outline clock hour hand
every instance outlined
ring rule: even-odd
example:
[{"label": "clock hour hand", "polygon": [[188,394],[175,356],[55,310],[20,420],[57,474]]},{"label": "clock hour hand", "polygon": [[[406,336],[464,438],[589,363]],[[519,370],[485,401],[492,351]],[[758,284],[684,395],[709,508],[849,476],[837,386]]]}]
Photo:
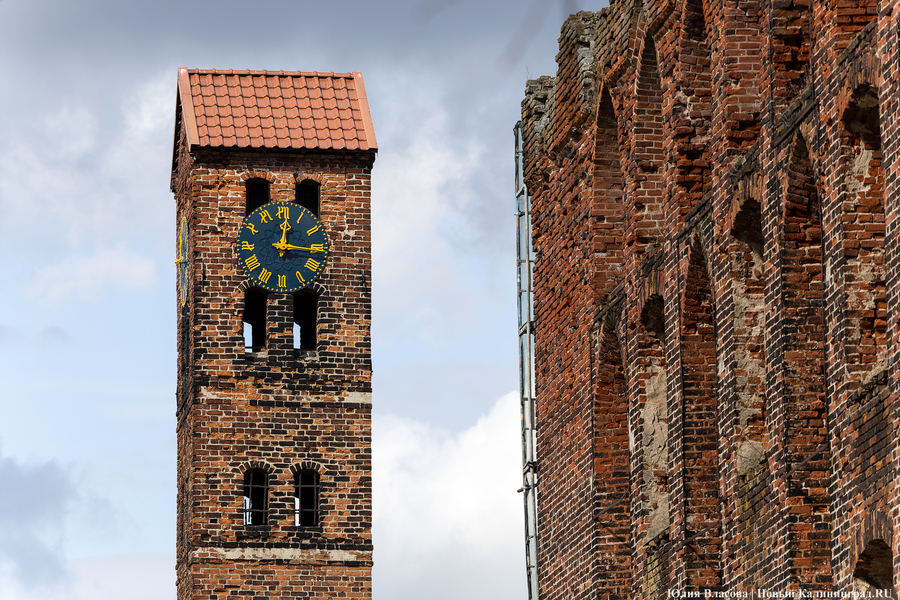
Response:
[{"label": "clock hour hand", "polygon": [[279,251],[279,255],[283,257],[286,250],[294,248],[286,242],[287,231],[291,229],[287,219],[286,218],[280,226],[282,232],[282,236],[280,241],[272,245]]}]

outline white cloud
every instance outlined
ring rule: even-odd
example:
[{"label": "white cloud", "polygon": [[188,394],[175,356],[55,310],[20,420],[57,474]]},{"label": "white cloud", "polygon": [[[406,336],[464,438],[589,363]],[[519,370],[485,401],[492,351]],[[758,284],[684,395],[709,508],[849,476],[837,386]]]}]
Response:
[{"label": "white cloud", "polygon": [[38,269],[34,276],[24,284],[23,288],[26,295],[44,306],[53,306],[65,301],[76,299],[92,301],[101,298],[111,289],[132,290],[149,288],[155,281],[155,264],[153,260],[142,257],[130,251],[121,249],[108,249],[89,257],[77,258],[67,258],[55,264]]},{"label": "white cloud", "polygon": [[55,582],[45,582],[41,585],[23,587],[0,568],[0,600],[175,600],[175,558],[173,553],[144,553],[120,555],[73,560],[65,564],[68,575],[65,579]]},{"label": "white cloud", "polygon": [[[98,92],[96,87],[74,89],[57,100],[55,94],[45,94],[43,104],[30,107],[32,118],[12,123],[6,132],[6,142],[0,150],[0,206],[7,217],[0,225],[0,233],[6,246],[23,240],[29,244],[30,255],[45,256],[70,252],[81,243],[108,246],[122,242],[157,240],[170,223],[174,202],[168,189],[174,114],[174,71],[168,68],[166,73],[117,87],[114,94]],[[7,105],[6,112],[17,112]],[[12,101],[4,98],[0,106]]]},{"label": "white cloud", "polygon": [[497,600],[520,598],[524,589],[524,541],[522,537],[522,497],[515,491],[521,484],[518,407],[517,394],[511,393],[499,399],[489,413],[468,429],[455,436],[411,420],[395,417],[376,418],[374,425],[375,595],[376,599],[400,600],[427,597],[431,600],[464,598]]},{"label": "white cloud", "polygon": [[125,115],[126,130],[123,137],[127,140],[143,139],[161,133],[166,134],[166,139],[172,135],[172,128],[174,121],[174,95],[173,91],[175,76],[172,72],[166,69],[164,73],[157,75],[155,79],[141,86],[126,102],[123,108]]},{"label": "white cloud", "polygon": [[[487,267],[497,258],[482,252],[471,240],[478,236],[466,214],[479,195],[472,187],[472,179],[483,167],[484,150],[475,136],[459,135],[441,101],[437,82],[407,81],[400,77],[397,93],[407,102],[394,108],[387,108],[378,134],[381,151],[373,172],[373,259],[376,286],[375,309],[385,341],[391,347],[396,344],[409,348],[411,343],[422,343],[431,348],[469,341],[474,331],[483,330],[488,307],[483,297],[490,286]],[[391,107],[394,103],[387,101],[384,106]]]},{"label": "white cloud", "polygon": [[66,160],[77,160],[82,157],[96,145],[96,122],[89,110],[83,106],[73,107],[69,105],[65,105],[45,118],[45,134],[54,140],[54,144],[47,149],[52,151],[46,158],[64,161]]},{"label": "white cloud", "polygon": [[12,458],[0,456],[0,480],[3,484],[0,488],[0,578],[19,584],[32,585],[42,582],[53,582],[61,580],[64,575],[61,546],[65,521],[68,515],[70,506],[76,497],[74,488],[66,471],[59,465],[52,461],[39,464],[23,464]]}]

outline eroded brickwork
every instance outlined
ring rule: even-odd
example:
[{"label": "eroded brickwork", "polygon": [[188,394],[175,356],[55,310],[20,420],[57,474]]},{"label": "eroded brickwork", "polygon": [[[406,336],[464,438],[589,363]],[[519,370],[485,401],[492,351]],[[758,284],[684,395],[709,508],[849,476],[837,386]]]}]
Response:
[{"label": "eroded brickwork", "polygon": [[[186,217],[189,233],[187,300],[179,309],[178,462],[178,526],[177,567],[179,600],[222,600],[226,598],[371,598],[371,302],[370,177],[375,152],[342,152],[190,147],[179,107],[172,183],[179,219]],[[238,264],[235,246],[241,222],[247,211],[247,180],[267,180],[271,200],[294,201],[297,183],[314,180],[320,187],[320,218],[327,230],[331,251],[326,269],[314,286],[319,298],[315,349],[294,349],[294,295],[268,293],[265,307],[266,348],[246,351],[243,329],[244,304],[249,281]],[[295,515],[295,474],[301,470],[317,472],[319,484],[318,521],[312,526],[298,524]],[[262,470],[268,489],[264,523],[246,523],[244,508],[244,475],[249,470]]]},{"label": "eroded brickwork", "polygon": [[669,590],[859,590],[897,586],[900,503],[897,490],[900,329],[897,221],[898,90],[900,62],[896,0],[785,1],[615,0],[608,9],[571,16],[561,29],[557,75],[529,81],[522,107],[526,180],[532,198],[539,482],[539,578],[541,599],[663,598]]}]

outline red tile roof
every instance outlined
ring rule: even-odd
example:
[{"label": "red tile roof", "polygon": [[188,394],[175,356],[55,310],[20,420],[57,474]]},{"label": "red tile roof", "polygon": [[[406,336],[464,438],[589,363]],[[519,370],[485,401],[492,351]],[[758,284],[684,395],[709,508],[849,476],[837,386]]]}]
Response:
[{"label": "red tile roof", "polygon": [[259,148],[359,150],[378,150],[361,73],[329,73],[286,71],[191,70],[180,68],[178,80],[179,95],[190,147]]}]

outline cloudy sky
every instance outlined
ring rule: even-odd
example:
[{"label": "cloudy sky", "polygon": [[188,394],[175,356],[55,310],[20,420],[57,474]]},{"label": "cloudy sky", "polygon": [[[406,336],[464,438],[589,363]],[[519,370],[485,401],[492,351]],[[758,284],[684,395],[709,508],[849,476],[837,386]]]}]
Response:
[{"label": "cloudy sky", "polygon": [[174,600],[175,484],[175,355],[174,202],[169,186],[177,67],[363,72],[380,149],[373,174],[374,252],[374,361],[375,600],[478,598],[498,600],[525,598],[518,430],[512,130],[527,77],[555,73],[556,39],[567,14],[601,6],[584,0],[352,0],[336,1],[0,0],[0,247],[5,277],[0,303],[0,600]]}]

